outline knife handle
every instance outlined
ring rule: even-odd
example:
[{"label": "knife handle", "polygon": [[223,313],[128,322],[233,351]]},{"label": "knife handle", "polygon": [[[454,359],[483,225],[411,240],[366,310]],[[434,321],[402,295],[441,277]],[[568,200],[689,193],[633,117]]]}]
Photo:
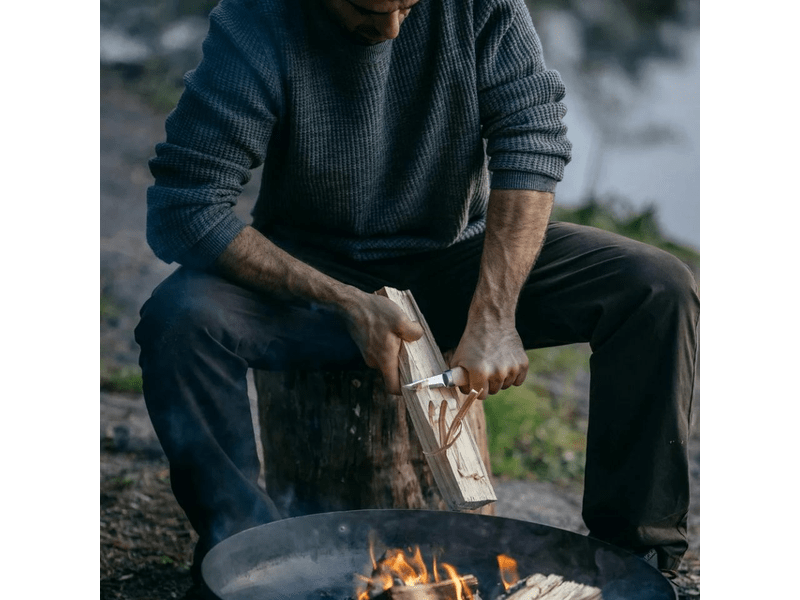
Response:
[{"label": "knife handle", "polygon": [[460,366],[443,372],[442,376],[443,382],[446,387],[455,387],[469,384],[468,372]]}]

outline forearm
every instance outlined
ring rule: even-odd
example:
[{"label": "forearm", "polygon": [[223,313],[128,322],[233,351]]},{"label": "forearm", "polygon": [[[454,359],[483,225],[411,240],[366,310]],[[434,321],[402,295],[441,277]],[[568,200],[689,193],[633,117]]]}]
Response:
[{"label": "forearm", "polygon": [[389,393],[400,394],[398,362],[401,340],[413,341],[422,336],[422,328],[418,323],[410,321],[399,307],[387,298],[364,292],[330,277],[285,252],[249,225],[244,228],[217,259],[215,266],[220,274],[243,286],[262,293],[292,299],[300,298],[330,307],[341,316],[368,366],[381,370]]},{"label": "forearm", "polygon": [[534,264],[543,243],[553,201],[552,193],[523,190],[492,190],[489,202],[485,240],[478,281],[471,303],[465,329],[457,349],[451,358],[450,365],[463,367],[469,372],[469,385],[461,387],[462,392],[468,393],[469,389],[482,390],[480,399],[513,385],[522,385],[527,375],[528,359],[516,328],[515,314],[520,292]]},{"label": "forearm", "polygon": [[528,190],[492,190],[489,202],[484,246],[479,277],[470,308],[469,319],[493,320],[499,324],[513,324],[519,294],[529,274],[542,247],[553,204],[553,193]]},{"label": "forearm", "polygon": [[234,282],[257,292],[288,299],[297,298],[328,306],[339,312],[344,312],[365,295],[362,291],[333,279],[281,249],[255,229],[248,226],[242,230],[217,259],[215,267],[220,274]]}]

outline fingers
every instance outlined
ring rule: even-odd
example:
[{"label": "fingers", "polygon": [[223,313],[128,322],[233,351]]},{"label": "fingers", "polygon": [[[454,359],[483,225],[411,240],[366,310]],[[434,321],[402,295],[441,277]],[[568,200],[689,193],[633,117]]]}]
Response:
[{"label": "fingers", "polygon": [[400,385],[399,356],[401,343],[399,338],[392,336],[378,350],[375,354],[372,365],[367,365],[379,370],[382,374],[387,392],[394,395],[401,395]]},{"label": "fingers", "polygon": [[483,401],[488,395],[496,393],[497,390],[492,391],[492,385],[485,371],[480,369],[468,369],[469,377],[469,383],[458,387],[463,394],[468,394],[473,390],[481,390],[478,399]]},{"label": "fingers", "polygon": [[368,295],[349,313],[348,329],[359,348],[367,366],[379,370],[382,374],[388,392],[395,395],[400,395],[399,356],[401,341],[414,341],[423,336],[424,330],[420,324],[410,320],[399,306],[386,297],[375,295]]},{"label": "fingers", "polygon": [[385,345],[378,351],[370,355],[368,360],[365,361],[368,367],[379,370],[383,376],[385,387],[387,392],[394,395],[400,395],[399,353],[400,343],[398,338],[394,338],[398,341],[396,343],[390,342]]},{"label": "fingers", "polygon": [[529,365],[529,361],[526,354],[523,359],[519,364],[516,369],[512,371],[504,381],[502,389],[506,389],[512,386],[520,386],[523,384],[527,377]]},{"label": "fingers", "polygon": [[399,372],[397,362],[395,359],[393,368],[385,363],[381,366],[381,370],[387,392],[393,395],[401,395]]},{"label": "fingers", "polygon": [[400,340],[411,342],[419,339],[424,335],[424,331],[422,327],[418,322],[409,320],[404,314],[398,320],[392,330],[397,337],[395,343],[390,344],[390,348],[386,360],[382,362],[381,369],[382,370],[387,390],[390,394],[401,395],[399,372],[399,354],[401,345]]},{"label": "fingers", "polygon": [[393,332],[405,341],[415,341],[419,339],[423,336],[424,332],[423,328],[418,322],[403,318],[396,325]]},{"label": "fingers", "polygon": [[[503,369],[497,366],[491,366],[475,367],[468,370],[469,383],[458,387],[462,393],[467,394],[472,390],[483,390],[479,397],[482,401],[490,395],[493,395],[512,386],[520,386],[527,379],[528,363],[526,356],[526,360],[508,369]],[[451,364],[451,367],[456,366],[465,366]]]}]

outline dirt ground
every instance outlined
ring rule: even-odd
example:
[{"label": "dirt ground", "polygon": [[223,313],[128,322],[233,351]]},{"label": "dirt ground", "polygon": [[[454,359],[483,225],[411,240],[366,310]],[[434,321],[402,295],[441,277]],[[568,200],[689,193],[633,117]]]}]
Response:
[{"label": "dirt ground", "polygon": [[[142,396],[138,394],[124,394],[101,390],[100,403],[101,454],[100,467],[100,596],[102,600],[141,600],[192,597],[189,567],[196,536],[171,494],[167,464],[147,418]],[[103,73],[101,95],[101,292],[113,303],[101,318],[101,370],[108,373],[136,363],[138,353],[132,334],[138,309],[153,289],[173,268],[158,261],[148,249],[144,238],[145,214],[145,191],[150,182],[146,161],[153,153],[153,146],[162,139],[164,116],[150,108],[113,73]],[[580,489],[563,489],[548,483],[512,481],[497,483],[497,515],[526,519],[582,533],[586,531],[580,519]],[[699,409],[691,442],[693,499],[690,517],[690,550],[682,566],[678,582],[682,599],[699,598]],[[257,191],[251,184],[236,211],[245,219]]]}]

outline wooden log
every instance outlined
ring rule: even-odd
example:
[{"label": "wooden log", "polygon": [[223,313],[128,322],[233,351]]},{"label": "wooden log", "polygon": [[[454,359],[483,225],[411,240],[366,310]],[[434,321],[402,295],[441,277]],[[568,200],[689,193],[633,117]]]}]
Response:
[{"label": "wooden log", "polygon": [[[476,577],[472,575],[464,575],[457,584],[454,580],[447,580],[433,583],[410,586],[402,586],[396,585],[389,588],[374,598],[374,600],[455,600],[459,597],[458,592],[459,586],[466,586],[473,595],[477,592],[478,583]],[[467,598],[466,594],[462,591],[460,597]]]},{"label": "wooden log", "polygon": [[[387,394],[380,373],[371,369],[350,371],[297,371],[277,372],[255,371],[254,376],[257,391],[258,415],[265,466],[265,482],[268,492],[285,517],[324,512],[373,508],[406,508],[442,510],[446,507],[408,417],[403,398]],[[468,422],[481,449],[483,460],[489,465],[485,418],[481,402],[476,402],[468,414]],[[489,504],[474,512],[494,515],[494,505]]]},{"label": "wooden log", "polygon": [[553,574],[546,576],[542,574],[534,574],[519,582],[506,591],[498,600],[602,600],[602,593],[599,588],[564,579],[562,576]]},{"label": "wooden log", "polygon": [[[495,501],[496,497],[488,472],[468,422],[464,421],[462,430],[449,449],[443,449],[452,438],[444,433],[450,431],[464,398],[456,388],[430,388],[412,389],[402,388],[405,402],[429,465],[443,498],[451,510],[475,509]],[[396,302],[411,320],[419,322],[425,333],[418,341],[402,343],[400,357],[401,382],[407,383],[442,373],[448,367],[419,308],[410,292],[387,287],[376,292]],[[440,427],[440,419],[444,413],[444,427]]]}]

